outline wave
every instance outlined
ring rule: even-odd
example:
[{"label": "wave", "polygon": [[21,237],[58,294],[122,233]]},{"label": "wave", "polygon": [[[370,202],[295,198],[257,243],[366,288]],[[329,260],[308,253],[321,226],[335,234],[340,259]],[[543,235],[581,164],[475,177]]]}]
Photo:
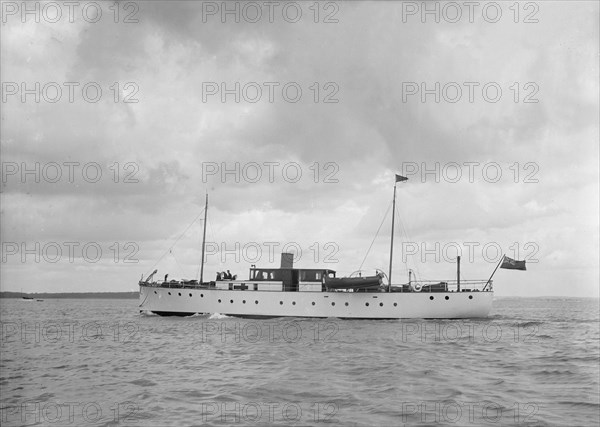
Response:
[{"label": "wave", "polygon": [[143,310],[139,312],[140,316],[158,316],[157,314],[152,312],[152,311],[147,310]]},{"label": "wave", "polygon": [[587,408],[596,409],[600,408],[600,404],[598,403],[591,402],[577,401],[560,401],[556,404],[563,405],[568,405],[574,407],[582,407]]},{"label": "wave", "polygon": [[537,326],[545,324],[547,322],[539,321],[526,321],[528,322],[519,323],[519,326],[523,328],[534,326]]},{"label": "wave", "polygon": [[217,319],[226,319],[231,317],[223,314],[217,313],[212,313],[209,318],[210,319],[212,320]]}]

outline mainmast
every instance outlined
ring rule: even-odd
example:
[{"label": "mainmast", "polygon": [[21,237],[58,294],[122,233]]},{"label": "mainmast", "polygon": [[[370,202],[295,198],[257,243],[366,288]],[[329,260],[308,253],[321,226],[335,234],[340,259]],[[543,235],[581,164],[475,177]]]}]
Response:
[{"label": "mainmast", "polygon": [[199,283],[202,284],[203,282],[204,256],[205,256],[205,242],[206,230],[207,218],[208,198],[208,194],[206,194],[205,206],[204,219],[203,231],[202,248],[202,255],[201,264],[200,279]]},{"label": "mainmast", "polygon": [[391,292],[392,269],[393,259],[393,249],[394,229],[395,211],[396,189],[396,182],[394,185],[394,193],[392,211],[392,219],[391,236],[390,255],[389,270],[388,281],[389,279],[388,288],[388,292]]},{"label": "mainmast", "polygon": [[392,211],[392,218],[391,237],[390,254],[389,273],[388,277],[389,281],[388,286],[388,292],[391,292],[392,275],[393,255],[393,250],[394,228],[395,212],[396,190],[396,183],[401,182],[408,180],[408,178],[397,174],[395,176],[394,193]]}]

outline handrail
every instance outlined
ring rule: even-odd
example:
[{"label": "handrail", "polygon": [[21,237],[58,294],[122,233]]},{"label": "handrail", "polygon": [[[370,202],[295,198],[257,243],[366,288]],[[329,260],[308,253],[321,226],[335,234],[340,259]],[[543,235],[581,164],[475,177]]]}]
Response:
[{"label": "handrail", "polygon": [[[450,284],[453,283],[457,283],[457,280],[412,280],[412,282],[418,282],[425,283],[423,282],[430,283],[446,283]],[[485,283],[488,281],[484,280],[465,280],[461,279],[461,284],[464,283]]]},{"label": "handrail", "polygon": [[[208,289],[231,290],[229,289],[216,288],[218,284],[225,285],[241,285],[252,286],[245,290],[253,291],[254,285],[259,285],[264,288],[277,287],[282,291],[283,281],[267,281],[237,280],[229,280],[213,281],[204,284],[196,283],[185,283],[178,281],[173,283],[169,282],[153,282],[139,281],[139,285],[153,287],[168,288],[191,289]],[[406,283],[392,285],[392,288],[399,289],[399,292],[420,292],[426,293],[445,292],[457,292],[458,284],[456,280],[419,280]],[[461,280],[461,291],[468,292],[472,291],[485,292],[492,292],[492,286],[487,289],[483,286],[489,283],[484,280]],[[300,285],[320,284],[316,282],[305,282]],[[435,285],[440,285],[444,286],[444,290],[436,289]],[[419,291],[414,290],[414,285],[421,285]],[[230,289],[234,291],[240,289]],[[489,282],[490,286],[493,283]]]},{"label": "handrail", "polygon": [[239,280],[229,280],[213,281],[208,284],[192,283],[183,283],[182,281],[172,282],[150,282],[140,281],[139,284],[153,287],[172,288],[184,288],[188,289],[201,288],[215,288],[217,284],[230,285],[228,284],[237,285],[254,285],[279,286],[283,285],[283,281],[265,281],[243,280]]}]

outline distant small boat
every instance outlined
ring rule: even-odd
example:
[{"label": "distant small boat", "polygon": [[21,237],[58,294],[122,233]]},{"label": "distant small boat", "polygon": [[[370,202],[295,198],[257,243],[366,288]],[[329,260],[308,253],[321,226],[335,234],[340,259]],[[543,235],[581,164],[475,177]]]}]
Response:
[{"label": "distant small boat", "polygon": [[38,299],[35,301],[39,302],[43,302],[44,300],[42,299]]},{"label": "distant small boat", "polygon": [[25,300],[35,300],[33,299],[35,298],[31,297],[22,296],[22,299]]}]

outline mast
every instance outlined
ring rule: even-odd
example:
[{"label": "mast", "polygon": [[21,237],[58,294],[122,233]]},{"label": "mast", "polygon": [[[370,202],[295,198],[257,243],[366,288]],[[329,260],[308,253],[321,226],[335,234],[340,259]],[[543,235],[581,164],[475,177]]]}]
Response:
[{"label": "mast", "polygon": [[207,218],[208,198],[208,194],[206,194],[205,205],[204,222],[203,229],[202,250],[201,268],[200,275],[200,282],[198,283],[202,284],[203,282],[204,256],[205,256],[205,240],[206,230]]},{"label": "mast", "polygon": [[389,279],[388,288],[388,292],[391,292],[392,275],[393,253],[394,226],[395,214],[396,187],[397,178],[394,185],[394,193],[392,211],[392,221],[391,234],[390,257],[389,270],[388,281]]},{"label": "mast", "polygon": [[457,291],[460,292],[460,267],[461,255],[457,256]]},{"label": "mast", "polygon": [[408,178],[397,174],[395,175],[394,192],[392,212],[392,221],[391,236],[390,253],[389,276],[388,274],[389,281],[388,288],[388,292],[391,292],[392,275],[393,255],[393,250],[394,228],[395,212],[396,190],[396,186],[398,182],[403,182],[408,180]]}]

